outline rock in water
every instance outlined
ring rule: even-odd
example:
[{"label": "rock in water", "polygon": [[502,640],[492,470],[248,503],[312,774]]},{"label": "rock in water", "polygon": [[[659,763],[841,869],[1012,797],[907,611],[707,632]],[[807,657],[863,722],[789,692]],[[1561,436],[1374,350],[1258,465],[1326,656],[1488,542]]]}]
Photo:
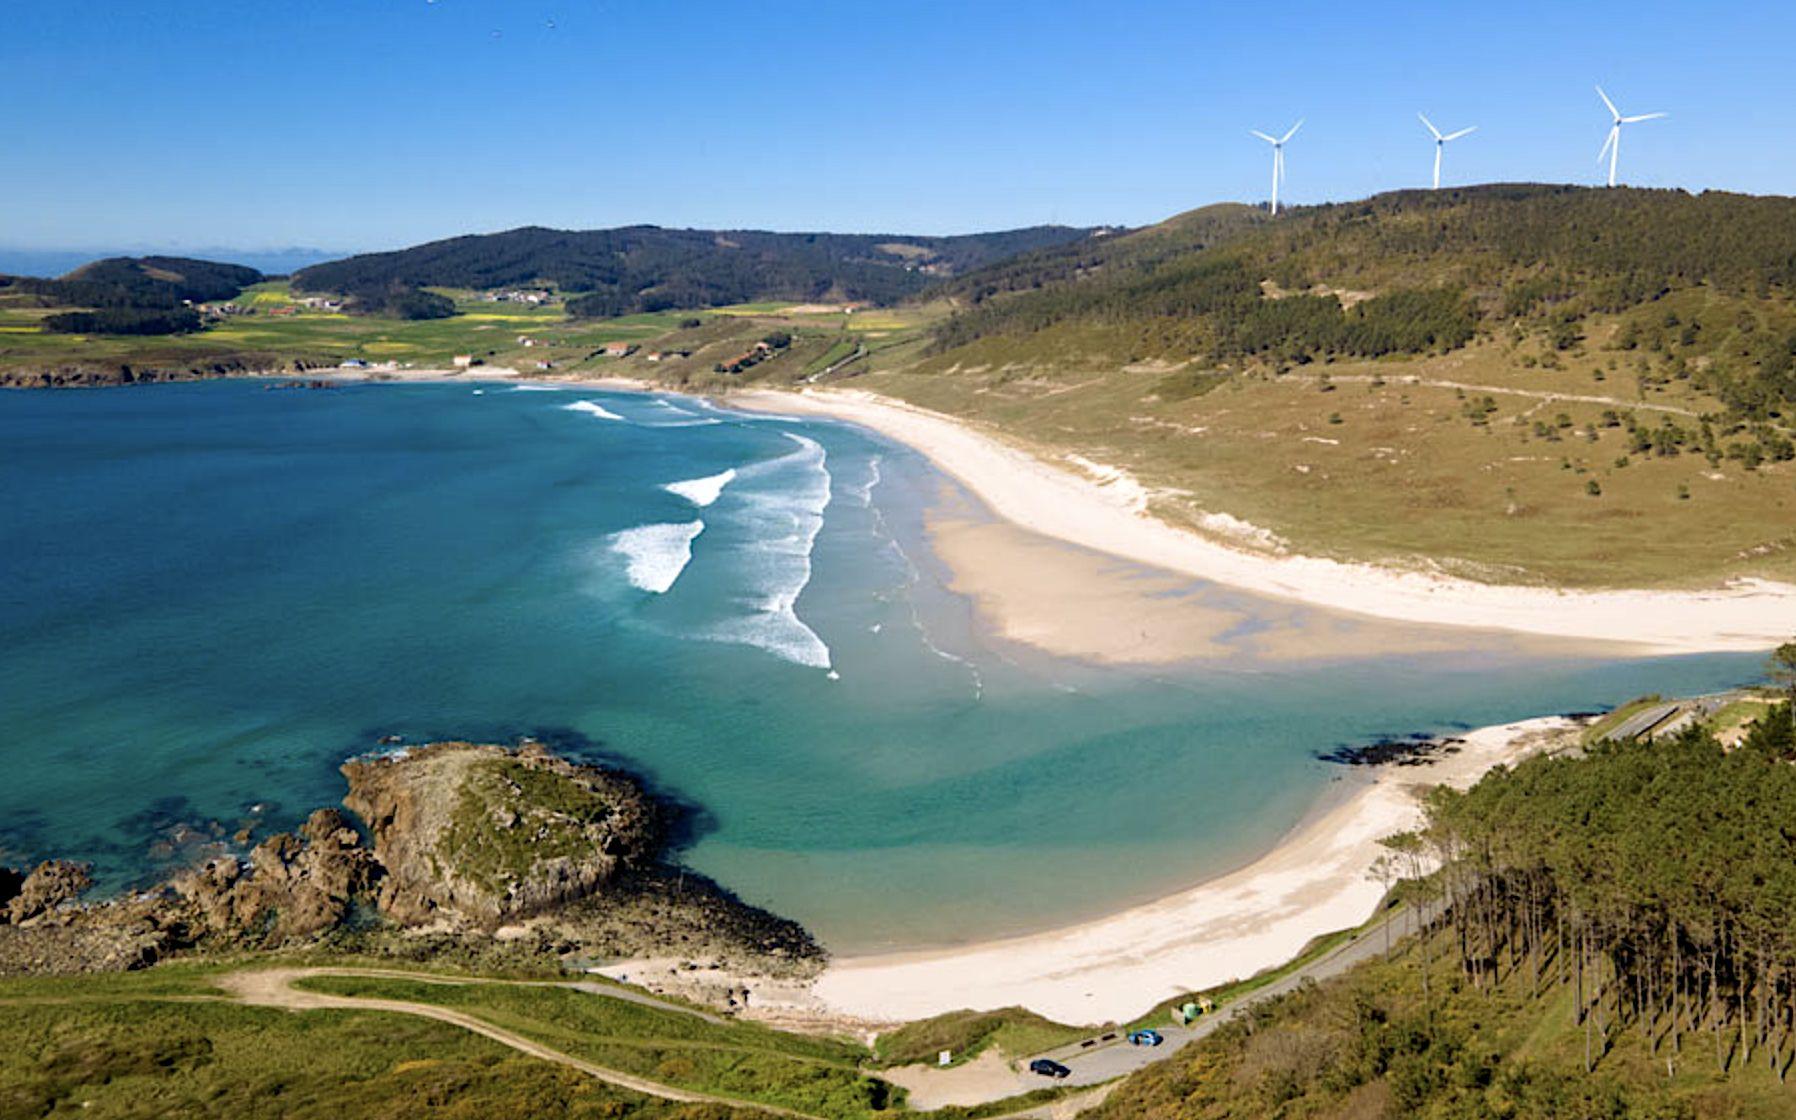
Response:
[{"label": "rock in water", "polygon": [[374,854],[386,872],[376,894],[380,910],[402,924],[415,925],[446,919],[488,929],[602,893],[623,871],[655,863],[667,831],[664,810],[635,780],[618,772],[569,762],[530,742],[517,749],[466,743],[440,743],[392,756],[353,760],[342,768],[351,788],[344,803],[366,821],[374,839]]}]

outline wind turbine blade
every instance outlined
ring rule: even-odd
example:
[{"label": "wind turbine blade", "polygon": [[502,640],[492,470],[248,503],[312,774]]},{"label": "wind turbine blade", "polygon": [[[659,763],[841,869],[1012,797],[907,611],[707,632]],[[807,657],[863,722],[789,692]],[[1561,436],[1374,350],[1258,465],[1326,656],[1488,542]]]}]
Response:
[{"label": "wind turbine blade", "polygon": [[1619,124],[1612,126],[1601,149],[1600,149],[1597,161],[1600,164],[1608,155],[1611,146],[1615,144],[1618,138],[1619,132]]},{"label": "wind turbine blade", "polygon": [[1621,114],[1600,86],[1596,86],[1596,91],[1605,104],[1609,109],[1614,117],[1620,118]]},{"label": "wind turbine blade", "polygon": [[1438,140],[1444,139],[1439,131],[1424,114],[1418,112],[1418,117],[1432,135]]},{"label": "wind turbine blade", "polygon": [[1622,123],[1633,123],[1655,119],[1667,118],[1669,113],[1653,113],[1620,118]]},{"label": "wind turbine blade", "polygon": [[1472,126],[1457,131],[1442,137],[1443,142],[1454,140],[1469,134],[1477,130],[1477,126]]},{"label": "wind turbine blade", "polygon": [[1281,144],[1290,140],[1298,131],[1302,126],[1305,120],[1301,119],[1279,140]]},{"label": "wind turbine blade", "polygon": [[1280,142],[1271,136],[1257,130],[1249,130],[1251,134],[1271,144],[1277,145]]}]

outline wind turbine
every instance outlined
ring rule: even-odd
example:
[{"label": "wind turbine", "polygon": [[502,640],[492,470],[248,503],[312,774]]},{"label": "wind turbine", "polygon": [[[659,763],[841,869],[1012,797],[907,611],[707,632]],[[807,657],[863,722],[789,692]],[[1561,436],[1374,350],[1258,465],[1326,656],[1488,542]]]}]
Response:
[{"label": "wind turbine", "polygon": [[1598,85],[1595,90],[1613,116],[1612,125],[1598,158],[1599,165],[1606,153],[1609,159],[1608,187],[1615,187],[1619,147],[1622,125],[1667,117],[1667,113],[1653,113],[1631,116],[1623,116],[1612,101]]},{"label": "wind turbine", "polygon": [[1276,216],[1278,209],[1279,189],[1284,177],[1283,147],[1297,132],[1304,122],[1301,118],[1290,130],[1281,137],[1277,138],[1257,130],[1250,130],[1251,134],[1263,140],[1273,147],[1272,190],[1270,204],[1270,216]]},{"label": "wind turbine", "polygon": [[1476,130],[1477,125],[1469,127],[1444,135],[1438,130],[1424,114],[1418,113],[1418,117],[1435,139],[1435,150],[1432,189],[1438,190],[1440,183],[1440,176],[1443,148],[1446,143],[1464,136]]}]

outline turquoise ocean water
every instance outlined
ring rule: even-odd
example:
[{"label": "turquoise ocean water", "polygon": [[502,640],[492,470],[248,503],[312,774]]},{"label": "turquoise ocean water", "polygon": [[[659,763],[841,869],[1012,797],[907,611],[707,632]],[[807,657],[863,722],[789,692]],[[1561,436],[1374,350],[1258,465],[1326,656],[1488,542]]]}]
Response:
[{"label": "turquoise ocean water", "polygon": [[0,863],[63,855],[93,860],[109,887],[139,882],[247,825],[260,836],[342,796],[337,764],[389,735],[499,739],[543,733],[572,751],[621,761],[699,809],[684,860],[750,899],[804,922],[838,951],[917,946],[1039,928],[1174,890],[1263,850],[1347,775],[1313,752],[1385,734],[1437,731],[1617,703],[1641,692],[1706,690],[1755,677],[1756,655],[1620,661],[1527,657],[1497,649],[1310,663],[1231,662],[1150,670],[1094,666],[1032,653],[986,637],[922,544],[921,519],[949,485],[915,454],[848,425],[728,413],[686,398],[489,385],[356,386],[310,393],[232,382],[108,391],[0,394]]}]

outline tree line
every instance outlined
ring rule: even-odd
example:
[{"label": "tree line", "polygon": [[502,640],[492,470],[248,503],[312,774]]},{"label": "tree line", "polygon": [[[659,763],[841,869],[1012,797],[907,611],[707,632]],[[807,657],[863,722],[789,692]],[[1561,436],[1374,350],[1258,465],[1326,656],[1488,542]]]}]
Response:
[{"label": "tree line", "polygon": [[1585,1068],[1593,1068],[1624,1031],[1638,1031],[1644,1047],[1672,1074],[1687,1063],[1709,1062],[1720,1072],[1758,1060],[1784,1078],[1796,1055],[1796,727],[1787,699],[1758,720],[1741,742],[1729,750],[1699,726],[1666,741],[1596,744],[1582,757],[1536,757],[1490,775],[1465,793],[1440,787],[1429,794],[1423,828],[1387,841],[1395,859],[1417,877],[1437,862],[1425,883],[1443,904],[1456,969],[1473,987],[1520,981],[1536,993],[1571,988],[1573,1023],[1583,1030]]}]

